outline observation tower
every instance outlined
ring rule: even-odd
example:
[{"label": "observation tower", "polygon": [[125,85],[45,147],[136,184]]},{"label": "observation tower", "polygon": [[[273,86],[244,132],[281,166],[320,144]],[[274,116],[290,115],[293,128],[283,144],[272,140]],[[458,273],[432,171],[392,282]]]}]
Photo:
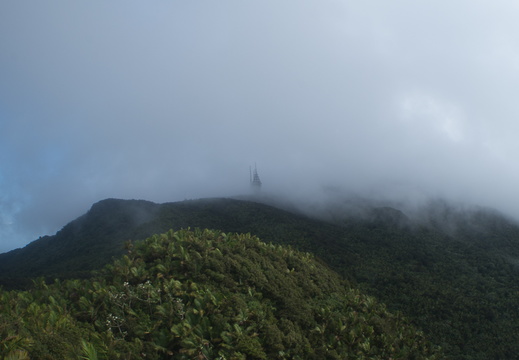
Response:
[{"label": "observation tower", "polygon": [[259,192],[262,184],[258,174],[256,165],[255,163],[255,167],[253,172],[251,166],[250,169],[250,185],[252,190],[256,192]]}]

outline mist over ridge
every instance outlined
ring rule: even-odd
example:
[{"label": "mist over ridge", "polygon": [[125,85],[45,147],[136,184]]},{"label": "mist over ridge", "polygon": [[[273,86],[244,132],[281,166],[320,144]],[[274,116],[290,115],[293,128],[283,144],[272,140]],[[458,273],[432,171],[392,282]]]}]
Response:
[{"label": "mist over ridge", "polygon": [[348,220],[357,221],[376,221],[383,220],[392,221],[395,225],[415,227],[422,226],[435,228],[451,235],[455,235],[458,227],[471,228],[475,231],[489,231],[484,224],[478,223],[477,216],[492,217],[514,225],[519,224],[518,217],[495,208],[458,199],[454,200],[440,197],[429,197],[422,193],[410,192],[405,196],[402,192],[394,193],[369,192],[364,193],[347,191],[338,187],[327,186],[307,195],[291,193],[287,190],[282,193],[270,193],[266,192],[230,197],[260,202],[329,222],[340,224]]},{"label": "mist over ridge", "polygon": [[0,252],[19,247],[42,235],[55,233],[62,225],[82,214],[92,203],[107,198],[141,198],[160,203],[195,198],[241,194],[248,192],[248,167],[256,161],[265,192],[320,202],[325,185],[355,196],[406,203],[412,207],[431,198],[490,207],[519,219],[517,154],[519,150],[515,135],[519,132],[516,92],[518,75],[517,60],[518,8],[513,1],[438,3],[419,3],[408,0],[363,2],[264,1],[257,3],[220,2],[147,4],[136,1],[93,1],[81,3],[38,2],[27,8],[14,0],[0,3],[0,129]]}]

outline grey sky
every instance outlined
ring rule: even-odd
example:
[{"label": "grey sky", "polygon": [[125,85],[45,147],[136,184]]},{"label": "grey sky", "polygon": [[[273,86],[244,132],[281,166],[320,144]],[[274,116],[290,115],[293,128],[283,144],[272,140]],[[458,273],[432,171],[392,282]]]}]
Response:
[{"label": "grey sky", "polygon": [[491,206],[519,217],[517,156],[519,152],[518,90],[519,82],[519,5],[514,1],[239,1],[4,1],[0,2],[0,252],[21,246],[41,235],[55,233],[60,227],[86,211],[92,203],[107,197],[140,198],[161,202],[208,196],[241,194],[248,190],[248,166],[256,162],[266,191],[289,192],[301,197],[327,184],[348,190],[390,196],[439,196]]}]

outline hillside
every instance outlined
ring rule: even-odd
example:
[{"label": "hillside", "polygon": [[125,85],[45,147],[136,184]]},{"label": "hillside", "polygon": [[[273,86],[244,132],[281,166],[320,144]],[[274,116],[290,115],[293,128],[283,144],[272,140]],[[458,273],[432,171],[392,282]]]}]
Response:
[{"label": "hillside", "polygon": [[88,213],[67,225],[54,236],[42,238],[23,249],[0,255],[0,263],[4,284],[18,284],[21,276],[48,275],[87,275],[90,269],[98,268],[123,252],[123,244],[130,239],[143,239],[153,234],[175,229],[193,227],[218,229],[225,232],[252,233],[267,242],[290,245],[299,250],[311,252],[363,292],[375,296],[391,310],[400,310],[435,343],[441,345],[449,359],[516,359],[519,353],[519,342],[516,335],[519,331],[519,292],[517,260],[519,256],[519,227],[497,213],[483,209],[456,209],[443,203],[435,204],[423,214],[423,222],[412,222],[399,210],[388,207],[371,208],[364,217],[355,217],[335,209],[331,222],[321,221],[254,202],[225,199],[209,199],[161,204],[139,201],[128,201],[109,199],[93,205]]},{"label": "hillside", "polygon": [[[206,199],[160,204],[139,200],[106,199],[93,205],[87,213],[66,225],[53,236],[45,236],[24,247],[0,255],[0,272],[4,280],[10,277],[17,279],[25,277],[46,276],[52,277],[88,275],[90,270],[97,269],[111,261],[112,257],[122,255],[126,241],[144,239],[154,234],[166,232],[170,229],[178,229],[190,227],[220,229],[227,232],[250,232],[274,242],[297,244],[303,234],[332,236],[335,226],[327,224],[259,203],[226,199]],[[296,230],[293,238],[287,235]],[[324,226],[324,231],[319,230]]]},{"label": "hillside", "polygon": [[[66,225],[53,236],[45,236],[29,244],[24,248],[11,251],[0,255],[0,272],[7,281],[12,277],[15,284],[19,278],[26,277],[30,278],[38,276],[61,277],[80,277],[89,275],[90,271],[101,267],[110,262],[113,256],[121,255],[124,249],[124,242],[130,239],[136,239],[135,235],[139,226],[155,219],[161,206],[148,201],[107,199],[94,204],[87,213]],[[141,236],[142,240],[153,233],[149,233]]]},{"label": "hillside", "polygon": [[382,359],[438,359],[439,354],[423,336],[399,316],[393,315],[373,299],[353,290],[336,274],[314,260],[313,256],[295,251],[291,248],[264,243],[249,234],[231,235],[215,231],[183,231],[152,236],[144,242],[130,245],[128,254],[118,259],[92,280],[69,280],[48,286],[43,284],[28,292],[0,292],[0,304],[10,304],[0,308],[0,355],[6,358],[59,359],[82,357],[88,359]]}]

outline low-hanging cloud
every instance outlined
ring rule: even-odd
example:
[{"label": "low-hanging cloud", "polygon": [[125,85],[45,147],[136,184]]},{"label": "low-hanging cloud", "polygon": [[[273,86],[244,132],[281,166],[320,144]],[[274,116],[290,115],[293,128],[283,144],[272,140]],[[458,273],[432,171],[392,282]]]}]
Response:
[{"label": "low-hanging cloud", "polygon": [[243,3],[224,1],[181,2],[93,1],[76,3],[3,1],[0,8],[0,251],[18,247],[42,235],[52,233],[83,212],[94,202],[107,197],[140,198],[161,202],[208,196],[240,194],[247,191],[249,166],[256,162],[266,191],[291,192],[301,197],[324,186],[336,186],[352,191],[402,197],[427,194],[488,205],[519,216],[515,188],[519,175],[515,162],[519,149],[514,135],[519,131],[516,91],[519,74],[518,7],[513,1],[428,3],[408,1],[357,2],[328,0]]}]

